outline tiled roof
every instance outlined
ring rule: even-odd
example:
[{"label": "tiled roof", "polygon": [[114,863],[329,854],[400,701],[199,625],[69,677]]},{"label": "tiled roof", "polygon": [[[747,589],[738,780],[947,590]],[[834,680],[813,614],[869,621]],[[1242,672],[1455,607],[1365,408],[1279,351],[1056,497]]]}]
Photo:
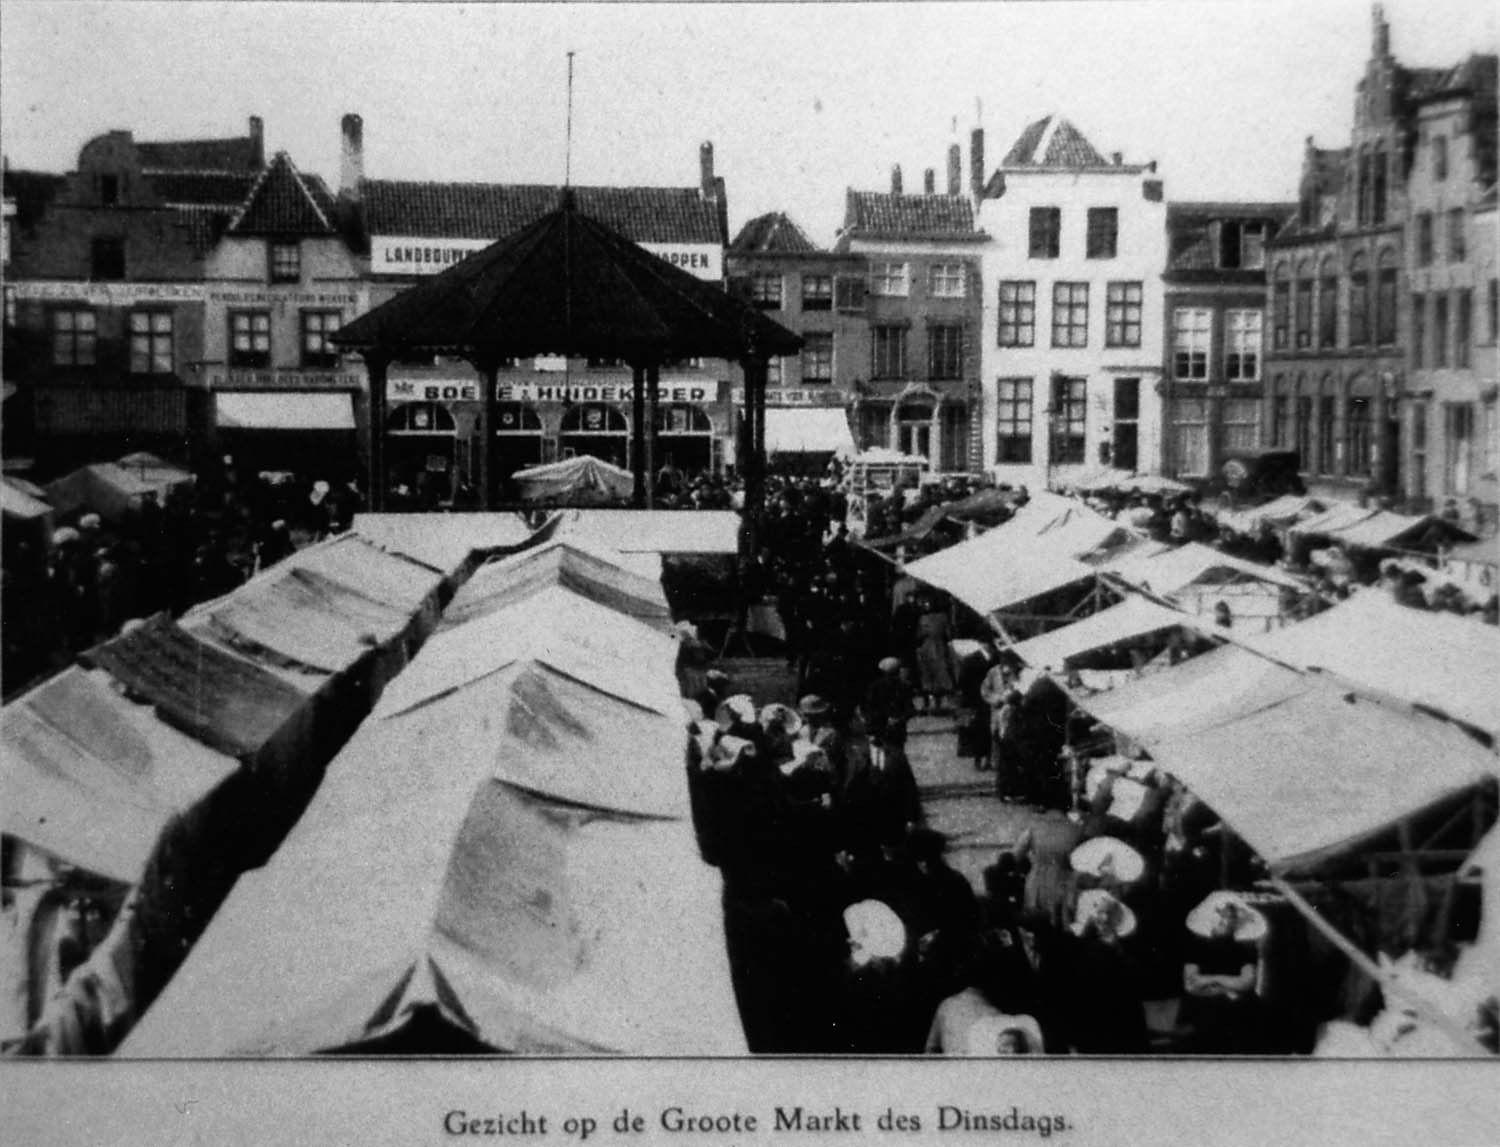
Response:
[{"label": "tiled roof", "polygon": [[5,168],[3,175],[3,193],[5,198],[14,200],[16,204],[16,227],[28,228],[35,224],[45,212],[49,204],[66,182],[66,176]]},{"label": "tiled roof", "polygon": [[1048,116],[1027,126],[1002,161],[1001,167],[1083,168],[1111,166],[1109,162],[1070,121],[1058,117]]},{"label": "tiled roof", "polygon": [[285,152],[279,152],[261,174],[227,230],[232,234],[327,235],[336,233],[328,208],[332,205],[320,180],[302,176]]},{"label": "tiled roof", "polygon": [[759,216],[746,223],[729,249],[737,253],[814,253],[820,250],[785,213],[774,212]]},{"label": "tiled roof", "polygon": [[195,207],[215,206],[232,210],[243,205],[259,174],[250,172],[172,171],[168,172],[146,172],[145,177],[160,201],[172,206]]},{"label": "tiled roof", "polygon": [[142,168],[146,170],[236,171],[255,173],[262,165],[263,159],[254,137],[247,136],[228,139],[137,143],[136,148]]},{"label": "tiled roof", "polygon": [[200,254],[205,254],[213,247],[228,228],[232,213],[219,207],[175,205],[176,214],[181,223],[187,230],[194,249]]},{"label": "tiled roof", "polygon": [[957,236],[977,238],[972,204],[966,196],[922,195],[857,191],[850,189],[847,194],[843,232],[850,236],[908,238],[951,238]]},{"label": "tiled roof", "polygon": [[[513,234],[557,208],[562,190],[559,186],[413,182],[373,180],[363,184],[363,202],[366,226],[371,235],[455,238],[498,239]],[[722,244],[726,241],[717,204],[702,197],[697,188],[655,188],[573,187],[579,212],[595,218],[635,242]]]}]

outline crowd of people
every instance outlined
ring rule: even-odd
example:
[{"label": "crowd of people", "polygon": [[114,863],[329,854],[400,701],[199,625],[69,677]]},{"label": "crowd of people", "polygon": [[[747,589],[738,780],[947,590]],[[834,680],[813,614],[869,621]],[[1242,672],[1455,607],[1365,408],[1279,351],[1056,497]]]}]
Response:
[{"label": "crowd of people", "polygon": [[84,508],[57,522],[50,539],[12,538],[6,546],[3,588],[4,690],[8,697],[69,664],[79,652],[118,633],[125,621],[166,612],[176,617],[197,603],[227,594],[257,572],[312,541],[346,530],[363,502],[356,485],[277,472],[247,473],[228,456],[197,469],[191,482],[171,487],[164,498],[146,492],[125,516],[108,519]]}]

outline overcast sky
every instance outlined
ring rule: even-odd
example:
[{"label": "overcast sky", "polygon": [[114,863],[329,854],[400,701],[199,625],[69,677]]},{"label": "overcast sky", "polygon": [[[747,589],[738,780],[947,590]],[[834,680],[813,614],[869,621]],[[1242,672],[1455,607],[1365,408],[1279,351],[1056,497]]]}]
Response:
[{"label": "overcast sky", "polygon": [[[264,118],[268,151],[287,150],[300,168],[338,179],[340,117],[351,110],[364,116],[367,176],[381,178],[560,183],[564,175],[567,51],[576,51],[572,175],[575,184],[695,185],[699,143],[711,139],[728,190],[731,231],[764,210],[786,210],[820,243],[829,243],[842,218],[845,189],[885,190],[892,163],[903,165],[907,191],[919,190],[928,166],[944,188],[947,145],[961,140],[967,176],[969,130],[983,125],[990,168],[1029,121],[1055,111],[1072,120],[1101,152],[1160,162],[1169,198],[1292,198],[1306,135],[1329,147],[1348,142],[1355,85],[1370,51],[1370,5],[1364,0],[1058,0],[1031,3],[633,4],[265,3],[0,0],[0,146],[13,167],[70,171],[85,140],[108,129],[129,129],[142,141],[243,135],[250,114]],[[1496,51],[1496,5],[1488,0],[1386,0],[1396,57],[1410,66],[1448,66],[1474,51]]]}]

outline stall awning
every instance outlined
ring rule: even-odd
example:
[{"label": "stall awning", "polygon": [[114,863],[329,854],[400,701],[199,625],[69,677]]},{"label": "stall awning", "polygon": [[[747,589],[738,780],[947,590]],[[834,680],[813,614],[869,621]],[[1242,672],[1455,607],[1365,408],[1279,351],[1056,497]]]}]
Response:
[{"label": "stall awning", "polygon": [[843,408],[799,408],[768,408],[765,412],[765,448],[767,453],[831,453],[846,457],[854,455],[854,443]]},{"label": "stall awning", "polygon": [[1365,589],[1326,612],[1266,635],[1245,640],[1251,647],[1300,668],[1326,670],[1350,682],[1441,712],[1500,739],[1500,629],[1448,614],[1412,609],[1397,603],[1381,590]]},{"label": "stall awning", "polygon": [[1017,644],[1012,650],[1030,665],[1039,668],[1063,669],[1067,667],[1069,660],[1120,642],[1133,640],[1182,626],[1196,627],[1195,620],[1186,614],[1140,597],[1132,598],[1054,631]]},{"label": "stall awning", "polygon": [[556,536],[567,539],[580,539],[595,548],[627,554],[642,553],[675,554],[733,554],[738,552],[741,517],[734,510],[691,510],[570,509],[564,512]]},{"label": "stall awning", "polygon": [[217,425],[221,429],[286,430],[325,430],[354,431],[355,425],[350,394],[343,393],[272,392],[226,392],[215,395]]},{"label": "stall awning", "polygon": [[1302,695],[1188,736],[1170,738],[1151,747],[1152,757],[1210,805],[1277,871],[1306,870],[1325,858],[1339,855],[1402,821],[1494,778],[1494,755],[1452,725],[1420,714],[1401,712],[1316,683]]},{"label": "stall awning", "polygon": [[1132,585],[1166,597],[1194,584],[1221,583],[1251,580],[1302,591],[1307,588],[1302,581],[1273,566],[1264,565],[1229,555],[1199,543],[1189,543],[1179,547],[1111,561],[1107,568],[1111,574]]},{"label": "stall awning", "polygon": [[52,512],[52,506],[28,494],[6,482],[0,482],[0,510],[7,516],[25,520],[44,517]]}]

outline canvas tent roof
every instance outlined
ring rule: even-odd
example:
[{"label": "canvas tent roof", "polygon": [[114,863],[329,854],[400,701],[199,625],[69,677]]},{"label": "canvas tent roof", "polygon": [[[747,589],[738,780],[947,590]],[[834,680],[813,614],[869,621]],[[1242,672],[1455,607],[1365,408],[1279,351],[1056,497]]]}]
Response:
[{"label": "canvas tent roof", "polygon": [[855,448],[846,413],[842,407],[772,407],[765,411],[765,450],[768,455],[778,453],[830,453],[846,458],[854,456]]},{"label": "canvas tent roof", "polygon": [[153,706],[161,719],[207,745],[234,757],[244,757],[257,752],[291,720],[303,702],[302,694],[257,665],[198,639],[163,614],[80,655],[81,664],[106,669],[126,690]]},{"label": "canvas tent roof", "polygon": [[613,502],[631,499],[634,488],[634,477],[631,472],[588,454],[583,454],[555,462],[521,470],[512,475],[521,500],[529,502]]},{"label": "canvas tent roof", "polygon": [[662,511],[619,509],[571,509],[563,512],[556,537],[581,540],[597,549],[628,553],[689,554],[736,554],[739,546],[740,515],[732,510],[696,510]]},{"label": "canvas tent roof", "polygon": [[1291,525],[1292,533],[1327,537],[1339,543],[1355,547],[1376,549],[1415,546],[1431,538],[1455,538],[1472,539],[1472,535],[1432,515],[1409,516],[1396,514],[1389,511],[1339,504],[1319,514]]},{"label": "canvas tent roof", "polygon": [[1079,703],[1098,720],[1146,747],[1166,738],[1209,729],[1303,693],[1308,686],[1303,675],[1235,645],[1224,645],[1151,675],[1125,682],[1112,690],[1081,699]]},{"label": "canvas tent roof", "polygon": [[114,463],[97,463],[84,466],[46,485],[47,498],[59,515],[65,516],[79,510],[93,511],[108,519],[118,520],[127,516],[143,499],[146,494],[158,492],[158,487]]},{"label": "canvas tent roof", "polygon": [[1254,580],[1298,590],[1307,589],[1303,582],[1279,569],[1232,556],[1198,543],[1189,543],[1178,547],[1110,561],[1109,571],[1127,583],[1163,596],[1169,596],[1193,584]]},{"label": "canvas tent roof", "polygon": [[481,566],[456,593],[443,614],[442,628],[451,628],[525,600],[546,587],[559,586],[663,632],[671,626],[671,615],[658,578],[643,575],[634,559],[628,563],[617,557],[609,557],[567,538],[556,538],[549,542]]},{"label": "canvas tent roof", "polygon": [[1245,641],[1250,647],[1299,667],[1324,670],[1348,681],[1432,709],[1500,738],[1500,629],[1443,613],[1416,610],[1400,605],[1379,589],[1364,589],[1329,610],[1293,625]]},{"label": "canvas tent roof", "polygon": [[53,506],[25,492],[7,481],[0,481],[0,511],[6,516],[26,520],[43,518],[53,512]]},{"label": "canvas tent roof", "polygon": [[1184,626],[1198,628],[1189,615],[1138,596],[1131,596],[1124,601],[1048,633],[1016,644],[1011,650],[1029,664],[1041,668],[1062,669],[1072,659],[1117,643]]},{"label": "canvas tent roof", "polygon": [[413,560],[385,551],[356,534],[343,534],[298,551],[291,559],[291,565],[353,589],[374,601],[399,608],[409,614],[420,608],[441,583],[441,576]]},{"label": "canvas tent roof", "polygon": [[1494,778],[1494,756],[1449,724],[1314,685],[1300,694],[1215,727],[1158,742],[1150,748],[1153,758],[1201,797],[1276,870],[1304,870],[1329,857],[1343,853],[1400,821]]},{"label": "canvas tent roof", "polygon": [[134,703],[120,694],[105,673],[72,667],[7,705],[0,719],[0,772],[5,797],[0,803],[0,829],[87,871],[129,884],[138,883],[166,827],[231,776],[239,763],[161,722],[147,705]]},{"label": "canvas tent roof", "polygon": [[1253,534],[1263,521],[1275,526],[1284,526],[1299,519],[1322,513],[1328,507],[1325,501],[1305,495],[1286,494],[1262,505],[1219,514],[1215,520],[1220,526],[1242,534]]},{"label": "canvas tent roof", "polygon": [[404,556],[445,574],[453,574],[476,552],[513,550],[524,544],[533,532],[522,518],[512,513],[415,514],[397,513],[360,513],[355,516],[350,532],[380,549]]},{"label": "canvas tent roof", "polygon": [[164,501],[168,492],[177,487],[192,484],[195,480],[193,474],[185,468],[166,461],[149,452],[137,451],[120,458],[116,464],[134,477],[155,487]]}]

